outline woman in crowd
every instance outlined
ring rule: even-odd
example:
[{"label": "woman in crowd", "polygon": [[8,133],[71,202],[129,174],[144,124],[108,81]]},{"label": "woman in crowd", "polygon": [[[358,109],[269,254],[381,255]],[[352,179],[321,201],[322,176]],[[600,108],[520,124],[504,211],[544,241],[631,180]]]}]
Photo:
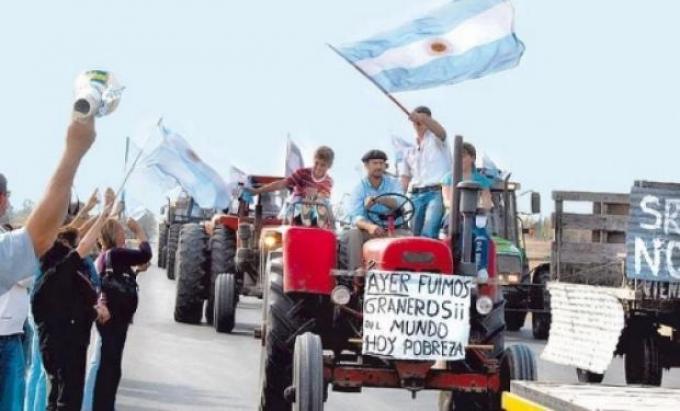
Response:
[{"label": "woman in crowd", "polygon": [[107,203],[102,214],[96,220],[79,242],[79,230],[73,227],[66,227],[59,232],[57,240],[53,246],[41,259],[42,274],[36,282],[32,298],[32,311],[39,335],[42,360],[50,385],[50,389],[47,404],[47,410],[79,410],[82,402],[86,359],[92,325],[94,321],[105,322],[110,318],[107,308],[98,298],[98,293],[86,260],[95,244],[100,231],[108,217],[113,205],[112,201]]},{"label": "woman in crowd", "polygon": [[125,229],[116,219],[109,219],[105,223],[100,236],[102,251],[96,264],[102,279],[102,292],[105,296],[111,317],[107,323],[98,323],[97,327],[101,338],[101,358],[95,384],[93,408],[96,411],[114,411],[116,395],[122,372],[122,359],[128,328],[136,310],[138,301],[136,277],[138,272],[145,270],[152,257],[152,252],[144,231],[134,219],[128,219],[127,225],[139,242],[138,249],[129,249],[125,247]]}]

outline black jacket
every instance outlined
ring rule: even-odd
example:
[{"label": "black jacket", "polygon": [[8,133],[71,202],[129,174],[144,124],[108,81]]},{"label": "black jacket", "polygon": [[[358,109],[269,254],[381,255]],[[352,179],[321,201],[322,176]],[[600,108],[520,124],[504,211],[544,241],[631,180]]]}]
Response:
[{"label": "black jacket", "polygon": [[41,337],[41,344],[48,337],[63,339],[64,342],[89,342],[91,326],[98,314],[94,308],[97,302],[98,295],[89,278],[89,271],[78,253],[59,243],[55,245],[43,259],[43,274],[36,282],[32,299],[32,312]]}]

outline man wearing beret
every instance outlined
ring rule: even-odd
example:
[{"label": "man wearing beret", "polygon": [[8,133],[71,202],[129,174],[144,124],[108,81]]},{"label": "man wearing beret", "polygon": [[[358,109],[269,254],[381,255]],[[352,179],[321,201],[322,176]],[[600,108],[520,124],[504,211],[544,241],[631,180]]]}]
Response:
[{"label": "man wearing beret", "polygon": [[376,198],[382,195],[392,193],[403,194],[403,189],[398,179],[385,174],[387,167],[387,156],[382,150],[371,150],[361,158],[367,174],[354,189],[351,194],[347,205],[347,209],[353,228],[344,234],[340,242],[347,246],[347,260],[348,269],[357,269],[361,263],[361,245],[370,238],[380,237],[386,234],[385,229],[372,221],[368,218],[366,210],[370,208],[378,212],[382,212],[381,208],[387,209],[396,207],[396,201],[388,197]]}]

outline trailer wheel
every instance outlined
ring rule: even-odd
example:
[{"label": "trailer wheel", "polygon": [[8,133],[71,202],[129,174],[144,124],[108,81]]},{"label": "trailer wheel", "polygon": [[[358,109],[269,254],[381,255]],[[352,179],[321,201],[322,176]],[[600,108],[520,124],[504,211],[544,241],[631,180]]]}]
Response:
[{"label": "trailer wheel", "polygon": [[172,224],[168,229],[168,235],[166,255],[167,255],[167,261],[165,262],[166,268],[166,274],[168,279],[175,280],[175,270],[176,252],[178,247],[181,228],[182,228],[182,224]]},{"label": "trailer wheel", "polygon": [[604,378],[604,374],[595,373],[584,369],[578,368],[576,369],[578,381],[582,383],[596,383],[598,384],[602,382]]},{"label": "trailer wheel", "polygon": [[182,229],[180,237],[180,242],[177,252],[179,261],[178,268],[175,311],[174,316],[176,321],[181,323],[200,324],[203,314],[203,304],[205,297],[205,280],[206,272],[205,267],[207,258],[206,254],[207,236],[202,226],[198,224],[185,224]]},{"label": "trailer wheel", "polygon": [[508,331],[516,331],[520,330],[523,326],[525,322],[527,314],[526,312],[512,311],[514,312],[505,311],[505,317],[506,327]]},{"label": "trailer wheel", "polygon": [[626,381],[627,384],[634,384],[654,386],[660,386],[662,379],[662,367],[659,343],[653,330],[638,338],[631,337],[628,342],[624,360]]},{"label": "trailer wheel", "polygon": [[269,289],[267,293],[266,331],[264,339],[260,380],[261,392],[260,409],[268,411],[290,410],[291,406],[285,396],[285,391],[293,382],[293,354],[296,337],[312,330],[314,326],[314,320],[306,320],[303,312],[305,300],[294,300],[283,292],[283,261],[281,257],[273,258],[269,264],[270,270],[265,278],[269,278]]},{"label": "trailer wheel", "polygon": [[214,324],[215,328],[218,333],[231,333],[235,324],[235,317],[237,301],[236,284],[234,274],[229,273],[218,275],[215,283],[214,298]]},{"label": "trailer wheel", "polygon": [[296,338],[294,351],[293,380],[293,386],[295,390],[295,399],[292,409],[295,411],[322,411],[324,407],[323,352],[321,340],[319,336],[308,332],[301,335]]},{"label": "trailer wheel", "polygon": [[550,279],[550,271],[549,267],[542,267],[534,275],[532,295],[533,299],[532,304],[535,308],[546,310],[548,312],[532,312],[532,332],[535,339],[542,340],[548,339],[551,322],[550,303],[550,296],[546,286]]}]

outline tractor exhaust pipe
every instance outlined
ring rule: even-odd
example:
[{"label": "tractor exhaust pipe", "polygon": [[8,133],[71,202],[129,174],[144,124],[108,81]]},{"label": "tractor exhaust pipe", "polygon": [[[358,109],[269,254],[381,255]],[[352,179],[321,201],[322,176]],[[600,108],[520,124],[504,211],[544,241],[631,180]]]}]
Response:
[{"label": "tractor exhaust pipe", "polygon": [[453,261],[460,261],[459,254],[460,223],[459,214],[455,211],[460,209],[460,193],[457,186],[462,180],[462,159],[463,137],[459,135],[456,135],[454,140],[452,170],[453,184],[451,203],[451,211],[449,217],[449,222],[450,248],[452,253]]}]

